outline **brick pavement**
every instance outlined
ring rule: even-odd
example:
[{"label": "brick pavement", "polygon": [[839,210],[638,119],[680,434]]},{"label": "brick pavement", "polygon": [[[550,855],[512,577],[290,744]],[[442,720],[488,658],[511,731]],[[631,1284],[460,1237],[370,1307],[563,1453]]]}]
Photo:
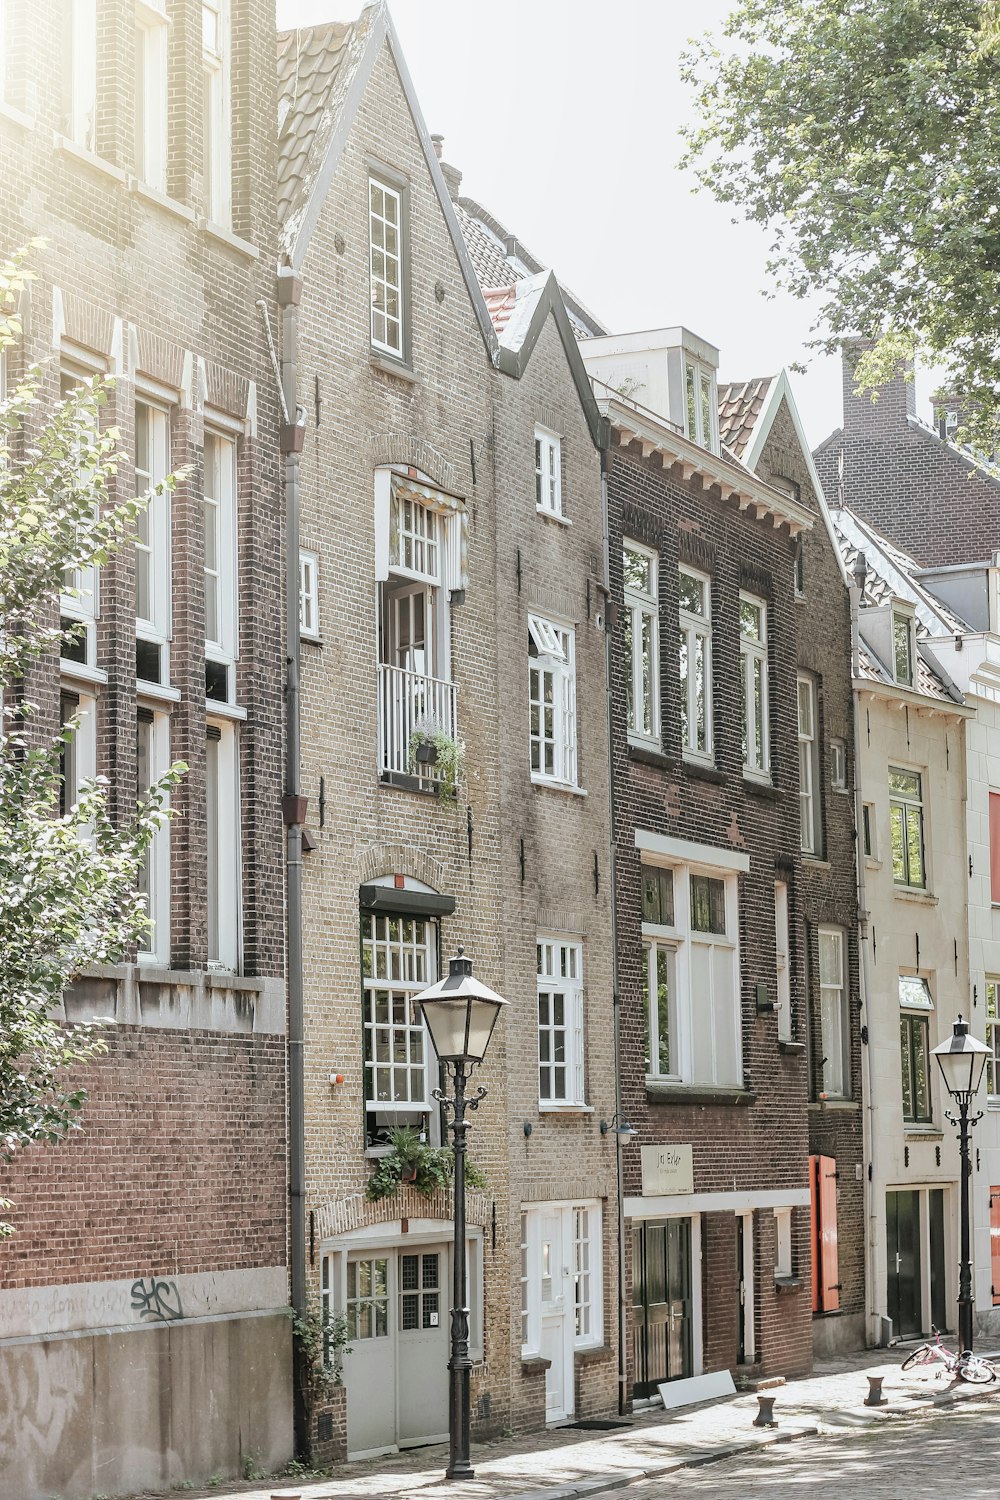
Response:
[{"label": "brick pavement", "polygon": [[[727,1466],[767,1461],[761,1473],[789,1472],[803,1440],[803,1465],[818,1448],[849,1433],[866,1442],[877,1429],[903,1427],[910,1432],[916,1418],[935,1420],[943,1408],[958,1408],[951,1415],[1000,1411],[1000,1385],[983,1388],[954,1383],[935,1368],[903,1373],[899,1367],[903,1351],[873,1351],[821,1365],[813,1375],[775,1388],[777,1429],[755,1430],[756,1395],[746,1393],[667,1414],[659,1408],[636,1414],[630,1425],[601,1434],[566,1428],[473,1447],[474,1481],[453,1484],[442,1479],[448,1451],[442,1447],[425,1448],[383,1458],[339,1465],[330,1477],[277,1480],[185,1492],[194,1500],[294,1500],[421,1500],[424,1496],[458,1500],[570,1500],[670,1474],[675,1485],[680,1472],[702,1464],[725,1460]],[[888,1406],[874,1410],[864,1407],[868,1373],[884,1375]],[[656,1486],[642,1482],[635,1493],[649,1497],[658,1493]],[[780,1454],[757,1453],[780,1442]],[[727,1496],[751,1493],[730,1487]]]}]

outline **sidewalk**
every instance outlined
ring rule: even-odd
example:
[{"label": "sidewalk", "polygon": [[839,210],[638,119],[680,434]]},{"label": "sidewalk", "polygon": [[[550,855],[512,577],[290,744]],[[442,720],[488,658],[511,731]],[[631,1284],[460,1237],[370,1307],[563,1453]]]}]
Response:
[{"label": "sidewalk", "polygon": [[[462,1483],[444,1480],[447,1446],[423,1448],[392,1456],[340,1465],[332,1478],[282,1479],[184,1493],[193,1500],[294,1500],[494,1500],[568,1500],[620,1489],[635,1480],[711,1462],[761,1446],[823,1432],[883,1422],[970,1400],[1000,1405],[1000,1383],[983,1387],[950,1381],[936,1366],[903,1373],[899,1366],[908,1349],[866,1352],[818,1367],[813,1375],[766,1391],[775,1397],[775,1429],[756,1429],[752,1424],[758,1409],[757,1396],[740,1394],[670,1413],[658,1407],[621,1420],[625,1425],[600,1434],[564,1428],[472,1447],[476,1479]],[[869,1374],[882,1374],[887,1405],[878,1409],[864,1407]]]}]

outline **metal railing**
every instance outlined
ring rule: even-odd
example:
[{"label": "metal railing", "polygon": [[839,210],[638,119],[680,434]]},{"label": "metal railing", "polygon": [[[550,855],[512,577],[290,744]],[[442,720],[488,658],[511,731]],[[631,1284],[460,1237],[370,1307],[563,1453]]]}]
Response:
[{"label": "metal railing", "polygon": [[379,763],[381,772],[405,775],[418,774],[430,780],[437,780],[439,774],[434,764],[421,763],[415,766],[411,763],[410,742],[415,730],[446,734],[451,739],[457,739],[456,687],[454,683],[382,663],[378,666],[379,682]]}]

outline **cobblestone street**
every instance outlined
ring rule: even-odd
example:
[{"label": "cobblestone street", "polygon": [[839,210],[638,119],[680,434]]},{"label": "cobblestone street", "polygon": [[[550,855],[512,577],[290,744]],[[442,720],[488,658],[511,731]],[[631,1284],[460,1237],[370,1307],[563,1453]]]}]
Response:
[{"label": "cobblestone street", "polygon": [[997,1403],[986,1400],[927,1416],[894,1418],[865,1429],[803,1438],[794,1443],[773,1445],[723,1462],[644,1481],[628,1488],[634,1500],[655,1500],[668,1495],[694,1500],[788,1500],[806,1494],[834,1494],[841,1500],[904,1500],[948,1494],[956,1500],[978,1500],[996,1496],[1000,1443]]}]

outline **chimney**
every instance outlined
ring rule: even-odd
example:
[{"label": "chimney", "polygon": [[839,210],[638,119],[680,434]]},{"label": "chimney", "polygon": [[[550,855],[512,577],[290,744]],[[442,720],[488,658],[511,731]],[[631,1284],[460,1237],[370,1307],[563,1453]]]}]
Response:
[{"label": "chimney", "polygon": [[916,415],[915,386],[913,380],[913,366],[900,364],[893,379],[877,390],[877,400],[873,402],[870,391],[855,396],[855,367],[861,354],[871,344],[861,339],[844,341],[842,352],[844,431],[847,436],[887,436],[905,426],[907,417]]},{"label": "chimney", "polygon": [[453,201],[458,201],[462,178],[462,173],[456,168],[444,160],[442,155],[443,149],[444,136],[438,132],[430,136],[449,195]]}]

